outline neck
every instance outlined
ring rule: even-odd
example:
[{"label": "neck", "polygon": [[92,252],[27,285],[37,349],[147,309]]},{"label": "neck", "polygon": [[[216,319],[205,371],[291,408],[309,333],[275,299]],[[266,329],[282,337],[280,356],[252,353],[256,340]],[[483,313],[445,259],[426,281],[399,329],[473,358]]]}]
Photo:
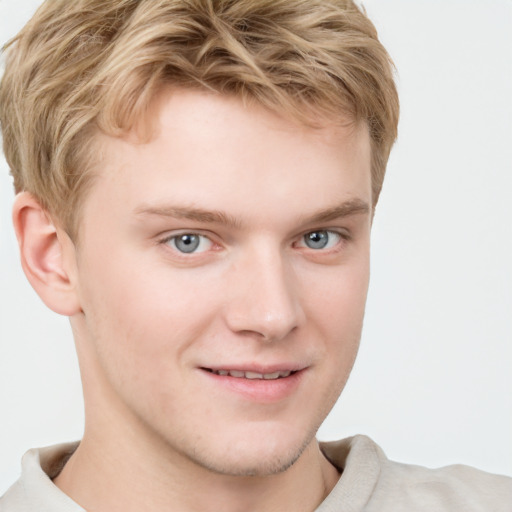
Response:
[{"label": "neck", "polygon": [[313,512],[334,486],[339,476],[337,470],[324,458],[315,439],[310,443],[301,456],[290,468],[276,475],[252,477],[233,476],[214,473],[176,454],[158,450],[150,451],[147,443],[121,437],[118,432],[112,439],[86,433],[79,447],[54,482],[59,488],[87,510],[118,512],[130,512],[144,509],[156,512],[172,509],[187,512],[197,511],[210,512],[221,510],[228,512],[239,512],[249,510],[265,512],[284,510]]}]

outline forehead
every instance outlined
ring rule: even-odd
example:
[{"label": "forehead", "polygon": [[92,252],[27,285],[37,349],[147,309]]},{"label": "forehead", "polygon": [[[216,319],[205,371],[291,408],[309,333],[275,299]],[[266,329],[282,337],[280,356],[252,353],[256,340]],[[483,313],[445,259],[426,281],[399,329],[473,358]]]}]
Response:
[{"label": "forehead", "polygon": [[131,207],[134,211],[146,205],[171,203],[208,208],[230,207],[235,215],[257,210],[265,202],[277,202],[289,210],[305,208],[304,199],[309,196],[311,205],[319,208],[355,198],[371,202],[371,154],[368,128],[362,123],[316,122],[314,127],[298,123],[254,104],[244,104],[239,99],[206,92],[186,90],[174,90],[159,98],[150,113],[152,136],[148,142],[141,142],[130,136],[123,138],[100,136],[102,158],[92,195],[116,207]]}]

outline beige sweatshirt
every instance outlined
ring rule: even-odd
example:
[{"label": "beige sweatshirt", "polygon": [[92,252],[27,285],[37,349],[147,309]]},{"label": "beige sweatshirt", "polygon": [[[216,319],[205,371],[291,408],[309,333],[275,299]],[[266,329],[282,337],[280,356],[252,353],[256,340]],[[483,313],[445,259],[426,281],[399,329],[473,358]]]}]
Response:
[{"label": "beige sweatshirt", "polygon": [[[342,476],[332,491],[315,512],[512,512],[512,478],[490,474],[465,466],[450,466],[436,470],[393,462],[387,459],[382,450],[370,439],[364,436],[357,436],[340,441],[321,444],[324,454],[342,472]],[[0,512],[84,512],[84,510],[54,485],[51,479],[55,477],[78,444],[74,443],[28,451],[23,458],[21,477],[0,500]]]}]

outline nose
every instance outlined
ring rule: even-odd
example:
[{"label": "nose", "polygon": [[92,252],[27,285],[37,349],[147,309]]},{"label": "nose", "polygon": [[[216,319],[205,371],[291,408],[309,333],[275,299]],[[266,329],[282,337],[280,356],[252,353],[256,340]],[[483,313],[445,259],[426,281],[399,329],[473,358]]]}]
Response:
[{"label": "nose", "polygon": [[236,265],[237,271],[231,273],[231,278],[228,284],[232,292],[228,294],[229,302],[226,307],[226,320],[229,327],[232,331],[240,334],[251,335],[266,341],[276,341],[281,340],[301,325],[305,317],[298,291],[298,282],[292,268],[283,261],[282,254],[276,253],[254,254]]}]

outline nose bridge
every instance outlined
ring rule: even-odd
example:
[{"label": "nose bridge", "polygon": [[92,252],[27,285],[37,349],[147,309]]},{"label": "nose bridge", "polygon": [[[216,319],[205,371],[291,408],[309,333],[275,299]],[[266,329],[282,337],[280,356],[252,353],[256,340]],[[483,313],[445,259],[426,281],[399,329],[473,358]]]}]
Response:
[{"label": "nose bridge", "polygon": [[270,341],[282,339],[300,324],[303,315],[293,270],[279,248],[261,247],[243,256],[237,265],[238,269],[234,276],[236,293],[233,294],[229,305],[227,318],[231,329],[237,332],[252,333]]}]

